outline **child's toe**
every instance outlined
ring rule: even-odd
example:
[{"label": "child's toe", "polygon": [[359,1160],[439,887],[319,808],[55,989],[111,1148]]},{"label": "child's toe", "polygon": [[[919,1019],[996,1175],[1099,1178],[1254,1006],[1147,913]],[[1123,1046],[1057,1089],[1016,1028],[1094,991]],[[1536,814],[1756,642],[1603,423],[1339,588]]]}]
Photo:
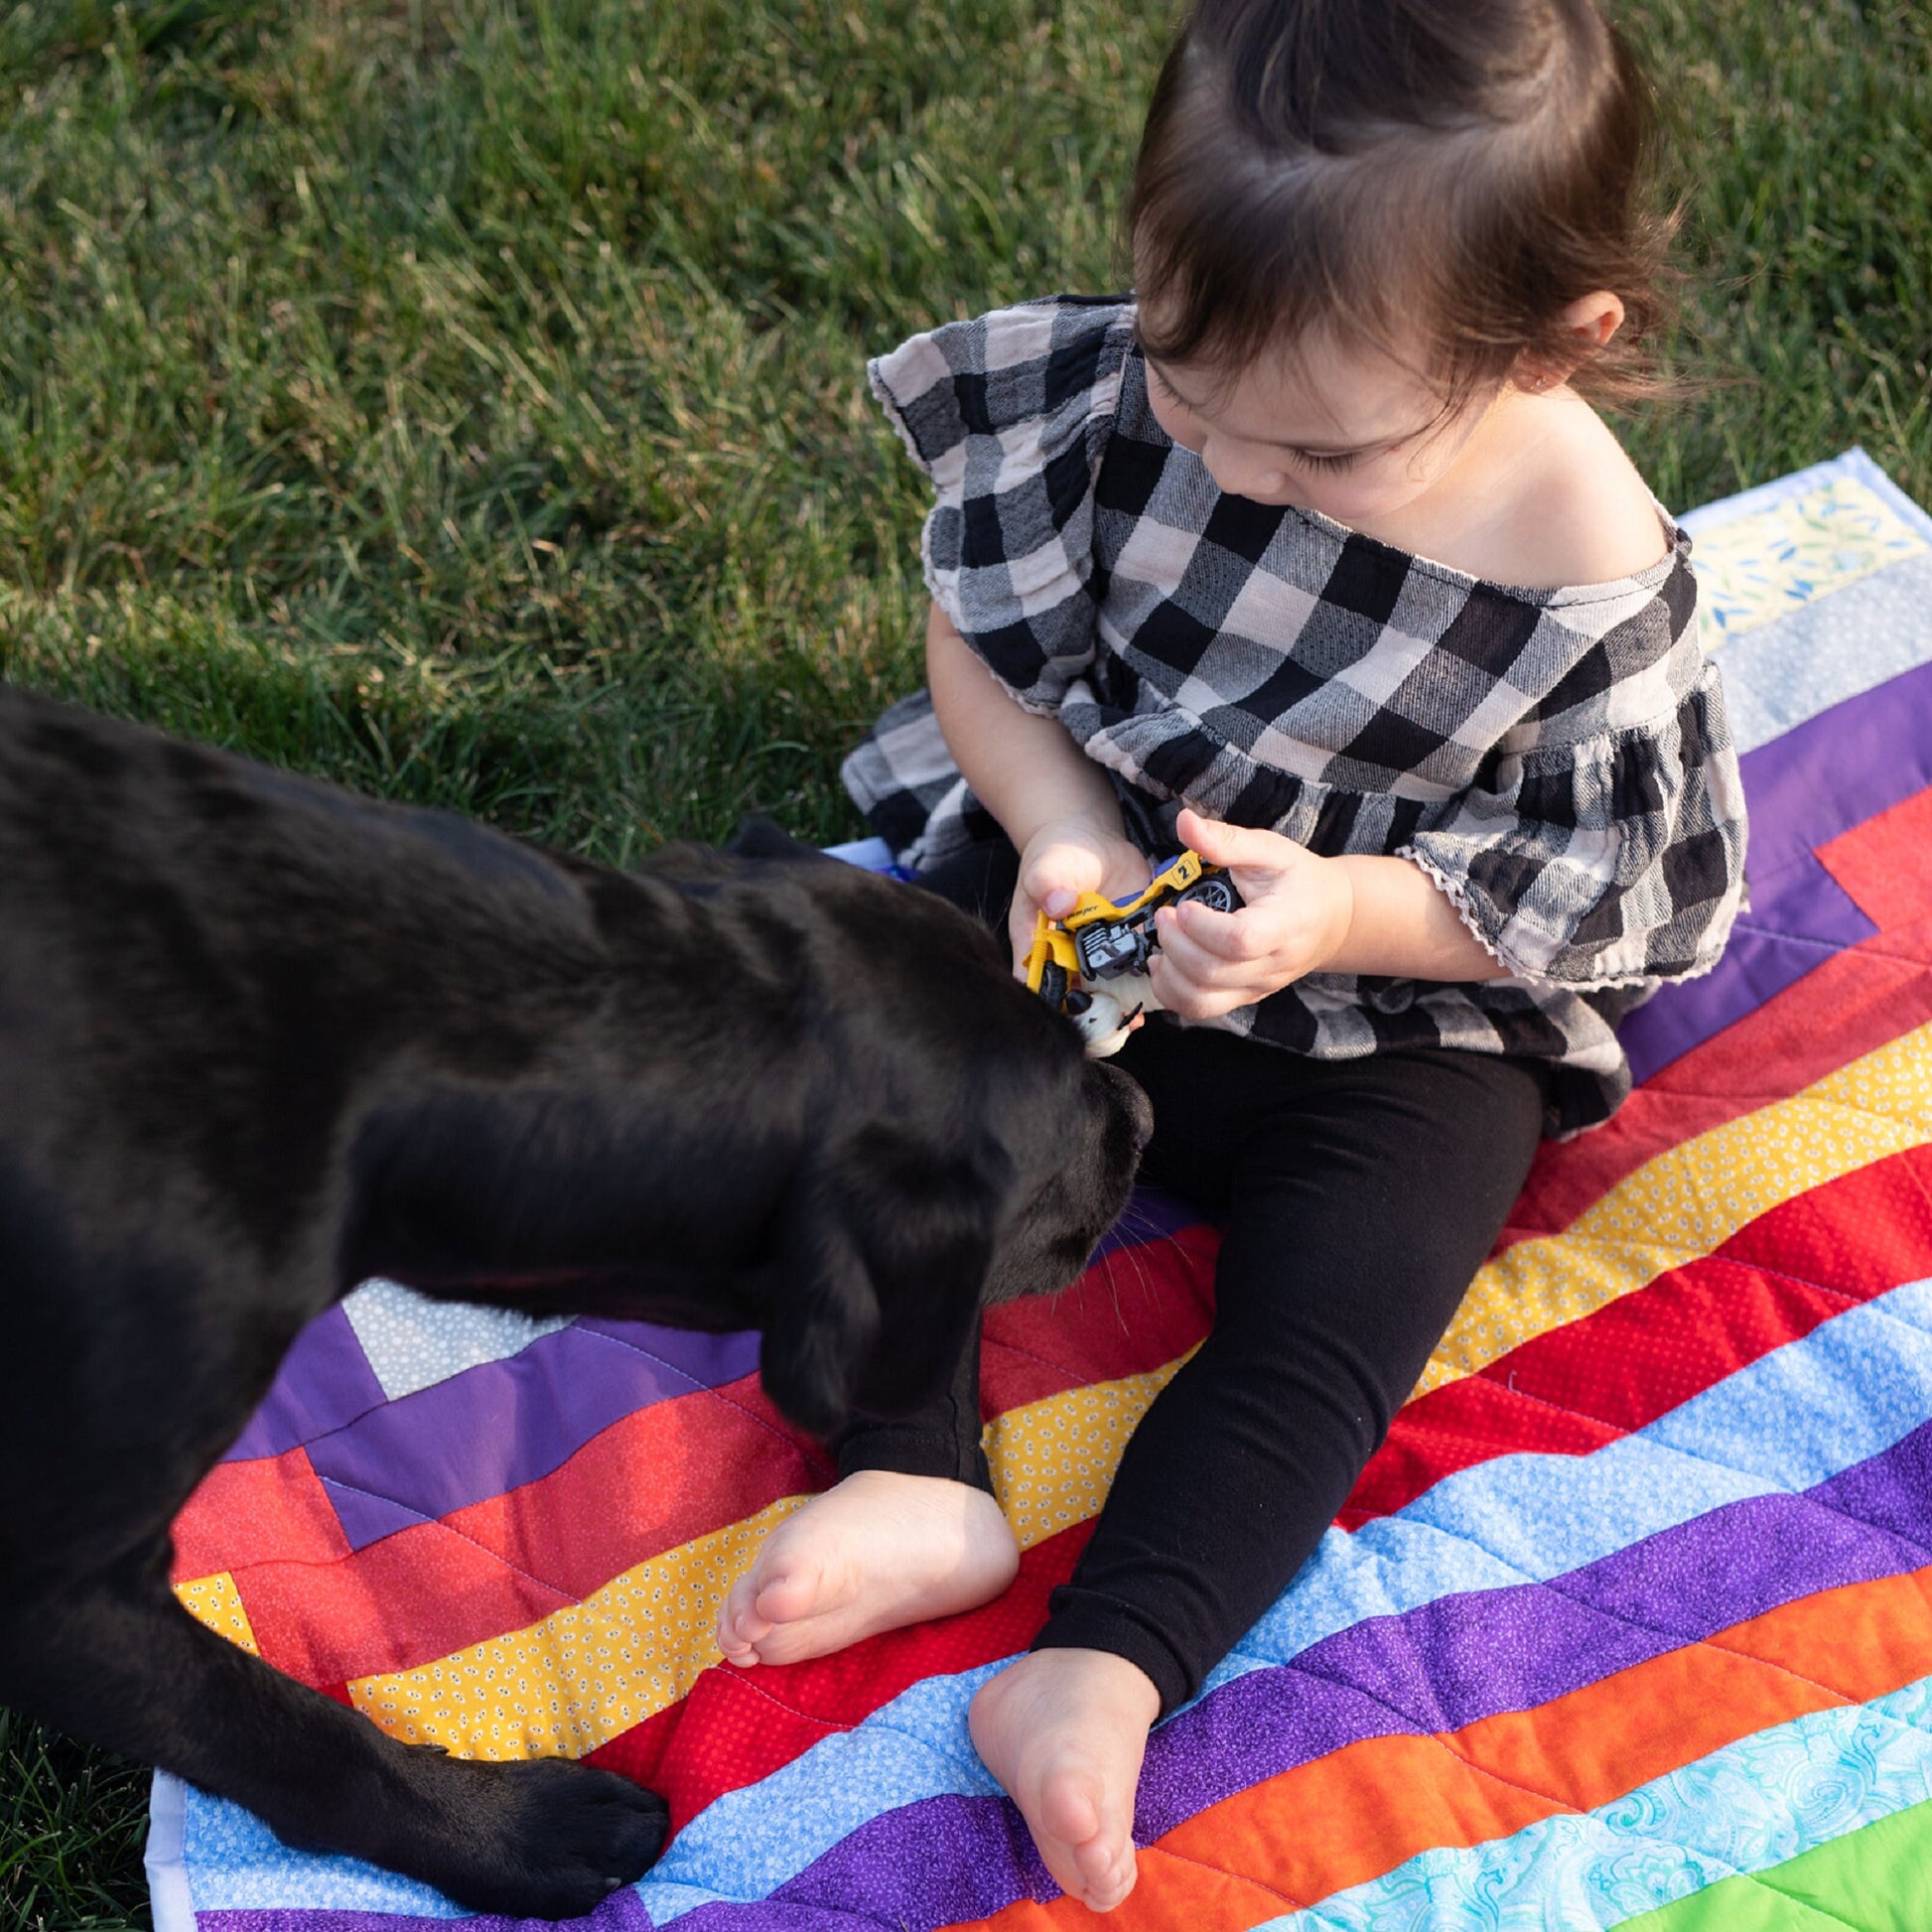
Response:
[{"label": "child's toe", "polygon": [[823,1579],[816,1567],[799,1564],[763,1581],[756,1598],[756,1615],[767,1630],[774,1625],[798,1620],[812,1614],[822,1606]]},{"label": "child's toe", "polygon": [[1097,1780],[1084,1770],[1055,1770],[1041,1780],[1038,1820],[1042,1830],[1072,1851],[1086,1846],[1100,1837],[1103,1821]]},{"label": "child's toe", "polygon": [[1075,1850],[1074,1858],[1082,1879],[1078,1894],[1090,1909],[1099,1912],[1110,1911],[1123,1902],[1133,1889],[1137,1874],[1133,1848],[1110,1840],[1104,1844],[1097,1838]]}]

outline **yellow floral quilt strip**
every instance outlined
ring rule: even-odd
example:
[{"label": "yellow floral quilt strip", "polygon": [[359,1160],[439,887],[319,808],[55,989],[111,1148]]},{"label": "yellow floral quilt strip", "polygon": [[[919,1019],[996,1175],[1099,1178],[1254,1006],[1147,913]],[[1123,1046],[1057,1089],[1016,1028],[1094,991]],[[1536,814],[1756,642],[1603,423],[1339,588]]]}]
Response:
[{"label": "yellow floral quilt strip", "polygon": [[1418,1385],[1418,1394],[1475,1372],[1538,1334],[1586,1315],[1669,1270],[1715,1251],[1746,1224],[1786,1201],[1871,1163],[1932,1140],[1932,1027],[1914,1031],[1834,1072],[1788,1099],[1719,1126],[1651,1159],[1559,1234],[1523,1241],[1483,1267]]},{"label": "yellow floral quilt strip", "polygon": [[197,1618],[241,1649],[259,1655],[258,1645],[232,1575],[222,1572],[176,1584],[174,1587],[178,1598]]},{"label": "yellow floral quilt strip", "polygon": [[1840,475],[1803,493],[1700,532],[1693,549],[1708,647],[1714,647],[1900,561],[1922,553],[1932,546],[1864,482]]}]

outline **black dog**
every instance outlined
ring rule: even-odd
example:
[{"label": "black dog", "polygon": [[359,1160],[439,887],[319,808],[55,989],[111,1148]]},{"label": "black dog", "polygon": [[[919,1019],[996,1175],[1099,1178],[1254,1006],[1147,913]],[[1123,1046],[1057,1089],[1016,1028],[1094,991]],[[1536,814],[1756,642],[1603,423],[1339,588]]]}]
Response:
[{"label": "black dog", "polygon": [[973,922],[935,897],[764,839],[735,857],[675,850],[630,876],[548,855],[449,815],[379,804],[0,686],[0,1699],[246,1804],[292,1841],[345,1851],[424,1879],[475,1910],[572,1916],[649,1866],[665,1832],[662,1803],[617,1775],[559,1760],[487,1765],[407,1746],[223,1641],[177,1604],[168,1587],[171,1518],[244,1424],[302,1325],[369,1274],[528,1311],[616,1313],[707,1329],[761,1329],[763,1384],[788,1417],[823,1435],[853,1412],[904,1412],[941,1384],[982,1302],[1067,1283],[1122,1204],[1149,1120],[1129,1080],[1083,1058],[1072,1027],[1023,991]]}]

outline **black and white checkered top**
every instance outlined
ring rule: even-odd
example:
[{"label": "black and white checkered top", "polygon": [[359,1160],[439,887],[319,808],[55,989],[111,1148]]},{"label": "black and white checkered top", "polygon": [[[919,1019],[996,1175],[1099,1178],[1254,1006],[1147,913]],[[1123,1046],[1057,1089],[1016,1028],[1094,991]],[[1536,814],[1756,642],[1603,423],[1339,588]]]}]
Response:
[{"label": "black and white checkered top", "polygon": [[[1613,1024],[1664,980],[1705,973],[1716,963],[1741,899],[1745,812],[1719,682],[1699,647],[1686,535],[1654,567],[1615,582],[1546,591],[1497,586],[1364,537],[1317,515],[1227,495],[1153,417],[1131,302],[1059,297],[919,335],[870,365],[873,387],[937,492],[921,545],[930,593],[1020,706],[1055,717],[1115,780],[1130,837],[1153,859],[1171,856],[1177,808],[1283,833],[1317,853],[1401,855],[1425,868],[1511,976],[1469,985],[1314,973],[1215,1024],[1323,1059],[1419,1044],[1533,1056],[1557,1063],[1550,1131],[1571,1132],[1608,1117],[1630,1086]],[[926,869],[998,829],[957,772],[923,692],[892,708],[844,767],[848,788],[905,865]]]}]

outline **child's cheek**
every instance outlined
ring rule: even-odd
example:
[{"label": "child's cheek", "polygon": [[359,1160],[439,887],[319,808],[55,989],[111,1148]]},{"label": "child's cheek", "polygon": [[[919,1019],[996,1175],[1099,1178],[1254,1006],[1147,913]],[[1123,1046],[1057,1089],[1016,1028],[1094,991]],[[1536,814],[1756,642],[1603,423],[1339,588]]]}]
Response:
[{"label": "child's cheek", "polygon": [[1370,479],[1336,479],[1317,491],[1320,500],[1310,505],[1345,525],[1363,522],[1404,507],[1429,487],[1429,479],[1418,479],[1406,472],[1392,467],[1389,473]]},{"label": "child's cheek", "polygon": [[1298,490],[1298,500],[1340,523],[1354,525],[1399,505],[1411,492],[1399,486],[1364,484],[1341,480],[1319,482]]},{"label": "child's cheek", "polygon": [[1190,414],[1171,399],[1163,396],[1155,385],[1150,382],[1148,394],[1149,407],[1163,431],[1177,445],[1199,455],[1205,438],[1192,421]]}]

